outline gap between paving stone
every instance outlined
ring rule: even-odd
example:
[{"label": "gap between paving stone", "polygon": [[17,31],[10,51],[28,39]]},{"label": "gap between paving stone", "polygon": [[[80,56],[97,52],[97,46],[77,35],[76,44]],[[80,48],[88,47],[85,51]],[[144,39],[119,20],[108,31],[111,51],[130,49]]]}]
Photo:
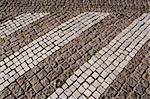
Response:
[{"label": "gap between paving stone", "polygon": [[[38,70],[41,68],[42,69],[46,64],[45,65],[43,64],[47,62],[41,62],[41,64],[39,64],[39,66],[40,68],[34,68],[31,70],[35,69],[34,72],[36,73],[40,71]],[[28,72],[24,75],[26,75],[25,79],[27,77],[29,81],[29,78],[31,78],[32,75],[31,75],[33,72],[33,71],[29,71],[31,72]],[[59,55],[58,53],[60,51],[56,51],[58,52],[54,54],[52,56],[50,60],[52,61],[53,61],[55,60],[51,60],[51,59],[55,59],[56,55],[60,56]],[[136,16],[132,16],[129,20],[128,18],[129,23],[127,21],[127,25],[131,22],[132,22],[132,21],[134,18],[133,19],[131,18]],[[105,23],[109,25],[110,25],[110,20],[109,23],[107,19],[103,22]],[[55,91],[53,90],[52,86],[49,90],[52,91],[48,93],[50,94]],[[27,91],[26,96],[28,92],[33,91],[34,92],[33,88],[29,88],[31,89]],[[46,82],[47,76],[46,78],[42,80],[42,81],[46,83],[45,80]],[[6,89],[1,92],[4,92],[10,90],[6,88]],[[51,86],[50,84],[49,86],[48,86],[43,90],[45,90]],[[89,54],[90,55],[89,58],[88,58],[83,61],[86,61],[92,56]],[[48,60],[49,62],[49,59],[46,59],[46,60],[48,63],[49,65],[51,62],[49,64]],[[101,29],[104,30],[104,28],[102,27],[108,26],[106,25],[101,27],[103,28]],[[23,76],[22,76],[18,78],[20,78],[21,79],[25,77]],[[65,81],[63,80],[68,79],[63,77],[62,80]],[[17,82],[11,84],[12,87],[13,85],[18,83],[15,83]],[[92,28],[91,31],[92,33],[94,28],[92,26],[93,30]],[[119,26],[123,23],[119,23],[118,26]],[[102,31],[100,29],[96,31],[101,31],[100,34]],[[104,34],[108,31],[103,31]],[[41,91],[39,92],[44,94],[44,92]],[[98,25],[94,26],[96,28],[95,29],[99,27],[96,26]],[[116,28],[110,27],[108,28],[114,28],[112,30]],[[67,47],[62,48],[65,50],[66,48]],[[119,33],[121,31],[116,32],[118,31],[115,32]],[[34,78],[36,77],[38,76],[34,76]],[[8,96],[12,96],[14,95],[10,95]],[[125,26],[126,27],[121,27],[123,28],[127,27]],[[68,48],[70,49],[69,45]],[[71,69],[66,70],[68,71]],[[24,81],[29,82],[25,80],[24,80]],[[87,34],[88,34],[88,33],[86,30]],[[108,34],[110,34],[109,31]],[[113,35],[115,36],[114,33]],[[65,74],[68,72],[64,73]],[[113,21],[112,19],[111,21]],[[106,36],[102,36],[104,37]],[[29,73],[30,75],[28,75]],[[63,50],[62,51],[63,53]],[[55,81],[54,82],[55,84]]]}]

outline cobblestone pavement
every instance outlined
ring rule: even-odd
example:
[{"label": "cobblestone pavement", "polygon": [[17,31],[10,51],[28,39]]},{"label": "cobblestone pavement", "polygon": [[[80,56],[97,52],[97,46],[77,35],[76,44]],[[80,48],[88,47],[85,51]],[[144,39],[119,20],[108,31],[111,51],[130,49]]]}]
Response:
[{"label": "cobblestone pavement", "polygon": [[0,99],[150,99],[150,24],[150,0],[1,0],[0,3],[0,74]]}]

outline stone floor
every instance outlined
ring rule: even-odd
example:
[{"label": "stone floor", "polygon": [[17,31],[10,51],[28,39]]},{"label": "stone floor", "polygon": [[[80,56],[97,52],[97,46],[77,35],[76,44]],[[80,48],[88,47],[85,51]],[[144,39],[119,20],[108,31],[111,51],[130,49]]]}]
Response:
[{"label": "stone floor", "polygon": [[1,0],[0,3],[0,74],[0,99],[150,99],[150,0],[55,0]]}]

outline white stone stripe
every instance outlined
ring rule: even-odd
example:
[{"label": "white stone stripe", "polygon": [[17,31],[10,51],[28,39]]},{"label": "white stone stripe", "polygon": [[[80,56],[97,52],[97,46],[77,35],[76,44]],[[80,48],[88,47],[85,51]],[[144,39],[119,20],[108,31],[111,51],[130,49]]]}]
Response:
[{"label": "white stone stripe", "polygon": [[49,14],[50,13],[35,13],[33,14],[29,13],[27,14],[23,14],[16,17],[15,18],[14,20],[10,20],[4,23],[0,24],[0,37],[3,38],[4,38],[18,30],[30,24],[31,23],[32,23],[45,16]]},{"label": "white stone stripe", "polygon": [[[22,48],[18,51],[6,58],[2,61],[0,63],[1,67],[0,68],[0,90],[4,89],[7,86],[16,79],[19,77],[16,75],[22,75],[31,68],[32,68],[47,57],[57,50],[62,46],[63,46],[67,43],[75,38],[84,31],[89,28],[93,25],[97,23],[108,15],[110,14],[106,13],[101,13],[91,12],[87,12],[73,18],[62,24],[56,28],[55,28],[43,36],[35,40]],[[63,29],[67,27],[67,26],[70,28],[65,29]]]},{"label": "white stone stripe", "polygon": [[138,51],[150,38],[150,14],[143,14],[142,16],[137,19],[129,26],[112,40],[107,46],[103,48],[97,53],[87,62],[85,63],[67,80],[65,84],[63,84],[62,88],[58,88],[48,99],[85,99],[93,97],[94,99],[98,99],[99,97],[106,89],[129,62],[135,55]]}]

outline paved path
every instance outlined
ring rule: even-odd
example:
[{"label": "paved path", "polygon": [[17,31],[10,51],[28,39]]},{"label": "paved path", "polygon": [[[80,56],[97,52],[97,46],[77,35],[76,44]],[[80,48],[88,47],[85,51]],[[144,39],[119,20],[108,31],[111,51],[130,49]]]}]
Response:
[{"label": "paved path", "polygon": [[149,0],[79,0],[59,0],[55,1],[47,0],[12,0],[14,1],[6,0],[1,0],[0,3],[0,74],[0,99],[68,99],[150,99],[150,19]]},{"label": "paved path", "polygon": [[[104,18],[110,14],[96,13],[88,12],[90,13],[83,13],[72,19],[71,19],[57,27],[50,31],[46,34],[30,43],[22,48],[18,51],[6,58],[2,61],[0,63],[1,67],[0,68],[1,72],[0,73],[1,76],[0,81],[1,81],[0,90],[2,90],[9,85],[9,83],[13,82],[14,80],[18,78],[16,75],[22,75],[31,68],[32,68],[47,57],[64,45],[73,39],[77,37],[81,33]],[[67,27],[67,31],[66,29]],[[75,19],[77,20],[74,20]]]},{"label": "paved path", "polygon": [[117,36],[105,47],[97,53],[89,60],[81,66],[80,67],[66,82],[62,87],[62,88],[57,89],[56,92],[51,95],[50,99],[58,99],[56,98],[65,99],[73,99],[71,98],[78,99],[99,98],[99,97],[112,82],[116,77],[124,68],[135,55],[139,50],[150,38],[150,14],[143,14],[142,16],[137,19]]}]

